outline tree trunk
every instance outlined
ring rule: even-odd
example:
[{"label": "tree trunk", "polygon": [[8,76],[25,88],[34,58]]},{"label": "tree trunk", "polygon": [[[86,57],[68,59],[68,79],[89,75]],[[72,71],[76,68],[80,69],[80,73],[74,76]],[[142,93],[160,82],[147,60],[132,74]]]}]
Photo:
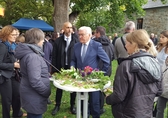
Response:
[{"label": "tree trunk", "polygon": [[69,21],[69,6],[70,0],[54,0],[54,12],[53,16],[54,26],[54,31],[56,32],[60,32],[61,28],[62,30],[63,23]]},{"label": "tree trunk", "polygon": [[69,20],[72,24],[74,21],[78,16],[80,12],[78,11],[73,11],[69,16]]}]

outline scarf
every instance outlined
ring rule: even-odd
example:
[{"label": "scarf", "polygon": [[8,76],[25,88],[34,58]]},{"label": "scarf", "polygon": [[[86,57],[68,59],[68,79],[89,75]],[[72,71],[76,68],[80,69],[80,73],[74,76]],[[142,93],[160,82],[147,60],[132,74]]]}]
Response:
[{"label": "scarf", "polygon": [[30,48],[36,53],[42,56],[43,58],[44,56],[44,51],[43,53],[42,48],[34,44],[26,44],[25,42],[25,46],[26,45]]},{"label": "scarf", "polygon": [[8,47],[8,51],[10,54],[14,54],[15,53],[15,49],[17,45],[17,44],[13,42],[13,43],[10,44],[8,41],[5,41],[4,44]]}]

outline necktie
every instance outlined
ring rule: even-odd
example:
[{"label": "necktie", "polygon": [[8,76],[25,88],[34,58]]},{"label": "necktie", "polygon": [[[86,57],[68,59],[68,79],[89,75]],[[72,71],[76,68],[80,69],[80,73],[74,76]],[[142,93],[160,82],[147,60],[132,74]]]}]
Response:
[{"label": "necktie", "polygon": [[69,42],[70,44],[69,38],[65,38],[67,39],[66,44],[66,53],[67,51],[69,46]]},{"label": "necktie", "polygon": [[65,65],[68,65],[68,58],[67,53],[70,42],[69,38],[65,38],[67,39],[66,42],[66,47],[65,52],[66,50],[66,56]]},{"label": "necktie", "polygon": [[85,57],[86,51],[86,44],[83,44],[83,48],[82,55],[82,62],[83,62]]}]

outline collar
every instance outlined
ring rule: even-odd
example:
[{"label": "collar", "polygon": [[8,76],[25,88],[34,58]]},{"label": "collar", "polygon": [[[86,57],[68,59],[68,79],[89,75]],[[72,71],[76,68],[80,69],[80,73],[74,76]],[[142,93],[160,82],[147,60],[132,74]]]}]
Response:
[{"label": "collar", "polygon": [[91,38],[89,41],[85,43],[87,46],[89,45]]},{"label": "collar", "polygon": [[71,34],[69,37],[65,36],[64,34],[64,39],[66,42],[68,37],[69,38],[71,41]]}]

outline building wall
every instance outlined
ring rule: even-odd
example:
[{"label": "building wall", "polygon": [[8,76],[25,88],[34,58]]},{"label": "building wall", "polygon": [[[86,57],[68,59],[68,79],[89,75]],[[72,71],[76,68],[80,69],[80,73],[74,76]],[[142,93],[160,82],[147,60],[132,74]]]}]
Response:
[{"label": "building wall", "polygon": [[161,31],[166,30],[168,30],[168,7],[161,7],[163,8],[158,8],[146,9],[145,12],[146,10],[146,14],[143,18],[143,29],[146,29],[147,30],[149,34],[153,32],[155,34],[159,35]]}]

